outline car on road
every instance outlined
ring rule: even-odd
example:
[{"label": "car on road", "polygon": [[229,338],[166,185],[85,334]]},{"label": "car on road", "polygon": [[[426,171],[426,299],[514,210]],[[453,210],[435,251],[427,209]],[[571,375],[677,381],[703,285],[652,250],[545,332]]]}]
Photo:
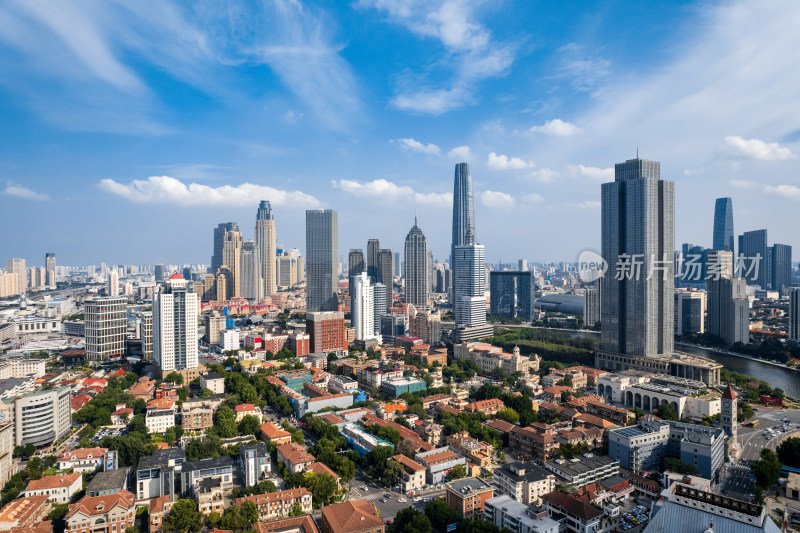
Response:
[{"label": "car on road", "polygon": [[406,498],[400,498],[397,500],[399,503],[403,503],[407,502],[407,499]]},{"label": "car on road", "polygon": [[383,498],[381,498],[380,501],[382,503],[386,503],[387,501],[387,499]]},{"label": "car on road", "polygon": [[422,501],[422,498],[418,496],[413,498],[413,502],[418,502]]},{"label": "car on road", "polygon": [[387,493],[383,495],[383,498],[390,499],[392,498],[392,495]]},{"label": "car on road", "polygon": [[366,485],[362,485],[364,486],[361,486],[361,490],[366,491],[368,490],[368,487]]}]

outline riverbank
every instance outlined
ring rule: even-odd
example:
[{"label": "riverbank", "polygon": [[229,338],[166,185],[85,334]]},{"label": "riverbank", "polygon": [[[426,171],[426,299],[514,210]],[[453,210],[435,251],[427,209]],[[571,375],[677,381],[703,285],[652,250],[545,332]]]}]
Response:
[{"label": "riverbank", "polygon": [[718,354],[746,359],[764,364],[798,372],[800,368],[782,363],[778,363],[766,360],[740,353],[726,350],[709,347],[692,343],[675,341],[674,345],[686,346],[711,352],[718,353]]}]

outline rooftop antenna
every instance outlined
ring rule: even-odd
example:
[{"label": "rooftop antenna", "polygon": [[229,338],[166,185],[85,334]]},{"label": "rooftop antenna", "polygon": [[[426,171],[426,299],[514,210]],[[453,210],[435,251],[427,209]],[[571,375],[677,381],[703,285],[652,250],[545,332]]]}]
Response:
[{"label": "rooftop antenna", "polygon": [[636,150],[636,155],[637,159],[639,159],[639,155],[638,144]]}]

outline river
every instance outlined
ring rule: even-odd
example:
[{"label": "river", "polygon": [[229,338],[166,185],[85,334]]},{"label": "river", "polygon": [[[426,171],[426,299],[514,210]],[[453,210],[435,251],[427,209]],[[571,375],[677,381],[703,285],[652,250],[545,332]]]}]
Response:
[{"label": "river", "polygon": [[[676,350],[708,358],[720,363],[729,370],[749,375],[767,382],[773,387],[781,388],[786,394],[795,398],[800,397],[800,372],[773,365],[763,363],[757,360],[727,355],[710,350],[686,345],[676,345]],[[583,332],[564,330],[556,330],[574,336],[595,336],[600,334],[593,332]]]}]

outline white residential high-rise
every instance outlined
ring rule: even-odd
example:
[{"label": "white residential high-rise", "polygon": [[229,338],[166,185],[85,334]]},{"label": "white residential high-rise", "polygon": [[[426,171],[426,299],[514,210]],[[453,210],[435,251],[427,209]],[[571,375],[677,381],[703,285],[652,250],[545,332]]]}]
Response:
[{"label": "white residential high-rise", "polygon": [[790,289],[789,295],[790,297],[789,312],[789,340],[793,342],[800,342],[800,287],[794,287]]},{"label": "white residential high-rise", "polygon": [[119,296],[119,276],[116,269],[114,269],[109,273],[108,279],[107,296]]},{"label": "white residential high-rise", "polygon": [[55,253],[46,253],[46,284],[48,287],[53,289],[56,288],[56,260]]},{"label": "white residential high-rise", "polygon": [[89,360],[103,360],[111,357],[122,356],[125,352],[125,342],[127,330],[127,298],[118,296],[114,297],[109,296],[89,299],[85,301],[84,309],[85,321],[85,345],[86,355]]},{"label": "white residential high-rise", "polygon": [[352,313],[351,320],[352,324],[355,329],[355,340],[365,340],[375,338],[375,329],[374,325],[375,309],[374,286],[366,272],[363,272],[354,277],[354,289],[351,294],[351,305]]},{"label": "white residential high-rise", "polygon": [[158,288],[153,304],[153,354],[154,360],[162,376],[174,371],[196,371],[198,364],[198,348],[197,329],[198,311],[197,296],[192,286],[183,277],[176,273]]},{"label": "white residential high-rise", "polygon": [[261,201],[258,208],[255,229],[255,246],[258,253],[262,271],[261,275],[263,286],[262,295],[269,297],[277,291],[276,260],[276,233],[275,222],[269,201]]}]

